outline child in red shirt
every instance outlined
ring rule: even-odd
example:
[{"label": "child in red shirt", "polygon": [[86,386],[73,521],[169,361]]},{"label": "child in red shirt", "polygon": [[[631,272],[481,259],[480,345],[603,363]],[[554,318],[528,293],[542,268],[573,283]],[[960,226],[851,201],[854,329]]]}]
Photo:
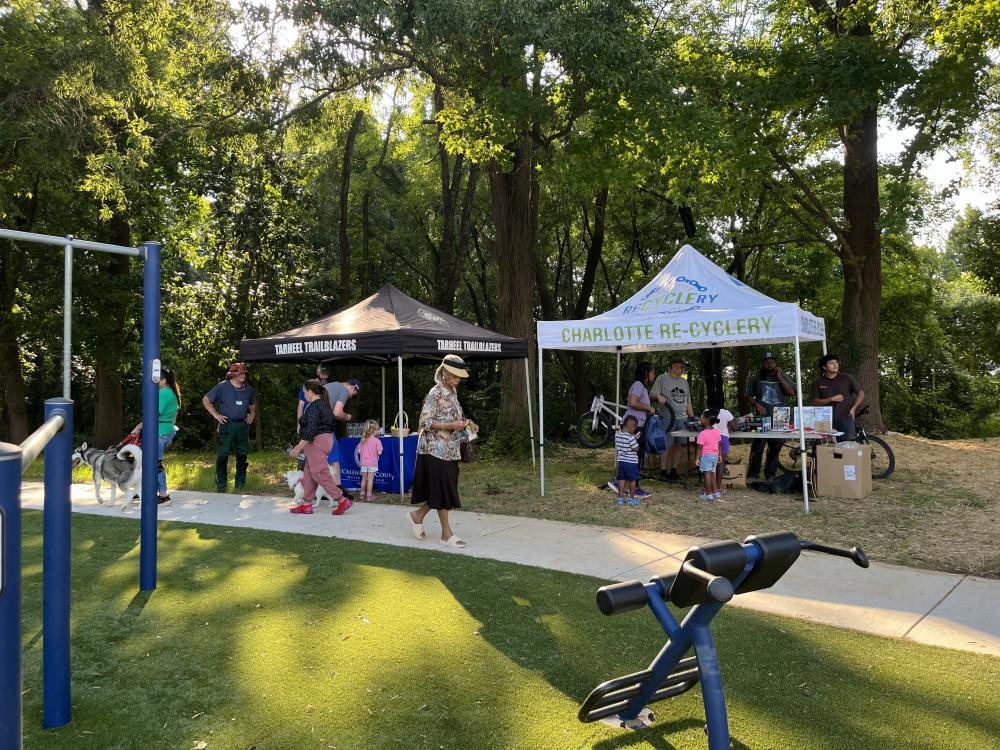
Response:
[{"label": "child in red shirt", "polygon": [[699,469],[702,475],[703,483],[703,490],[698,499],[708,501],[721,499],[721,494],[716,475],[716,469],[719,461],[722,436],[715,426],[719,421],[717,410],[706,409],[700,416],[700,423],[703,428],[696,440],[698,446],[699,460]]}]

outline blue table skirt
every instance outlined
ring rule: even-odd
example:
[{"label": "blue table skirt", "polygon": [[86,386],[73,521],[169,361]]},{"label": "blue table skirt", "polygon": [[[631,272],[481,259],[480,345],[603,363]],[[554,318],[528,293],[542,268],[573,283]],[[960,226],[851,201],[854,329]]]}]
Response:
[{"label": "blue table skirt", "polygon": [[[380,437],[383,449],[374,481],[374,489],[379,492],[388,493],[398,493],[400,469],[399,442],[400,438],[394,437]],[[339,440],[335,450],[338,454],[341,470],[341,483],[344,488],[360,488],[361,476],[358,452],[361,438],[344,438]],[[413,434],[403,438],[404,460],[403,472],[404,492],[410,492],[414,471],[418,436]],[[335,457],[331,454],[328,460],[333,461]]]}]

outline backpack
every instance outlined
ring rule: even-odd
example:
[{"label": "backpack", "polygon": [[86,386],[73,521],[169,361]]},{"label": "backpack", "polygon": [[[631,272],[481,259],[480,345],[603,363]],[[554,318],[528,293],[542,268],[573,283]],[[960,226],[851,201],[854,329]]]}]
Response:
[{"label": "backpack", "polygon": [[754,481],[749,484],[755,490],[768,494],[797,494],[802,492],[802,484],[801,475],[796,472],[781,472],[772,481]]},{"label": "backpack", "polygon": [[644,434],[645,450],[647,452],[660,454],[666,450],[666,432],[661,419],[655,415],[650,415],[645,424]]}]

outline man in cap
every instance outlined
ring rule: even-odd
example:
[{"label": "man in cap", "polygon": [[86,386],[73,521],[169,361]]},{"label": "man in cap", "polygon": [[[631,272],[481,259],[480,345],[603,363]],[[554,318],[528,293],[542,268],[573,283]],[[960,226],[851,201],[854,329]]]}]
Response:
[{"label": "man in cap", "polygon": [[239,490],[245,487],[248,463],[249,443],[249,426],[255,418],[256,404],[253,388],[246,382],[248,370],[244,363],[237,362],[230,367],[225,380],[213,387],[202,399],[202,404],[218,423],[219,442],[216,469],[216,486],[218,493],[226,490],[228,471],[228,458],[231,452],[236,454],[235,488]]},{"label": "man in cap", "polygon": [[[688,364],[683,357],[675,356],[670,361],[669,371],[659,374],[654,383],[649,394],[662,405],[667,413],[667,426],[670,421],[669,416],[673,416],[674,430],[684,429],[685,420],[694,416],[690,398],[689,382],[683,374]],[[679,481],[678,467],[686,461],[688,438],[673,437],[668,430],[666,441],[666,450],[660,456],[660,478],[669,481]]]},{"label": "man in cap", "polygon": [[[746,392],[747,400],[760,417],[771,417],[775,406],[784,406],[786,397],[795,395],[794,385],[777,364],[775,356],[772,352],[766,352],[762,358],[762,366],[758,375],[751,379]],[[767,456],[764,468],[764,478],[771,481],[777,473],[779,452],[783,444],[781,440],[771,440],[763,438],[752,439],[748,468],[748,479],[755,479],[759,476],[765,445],[767,449]]]},{"label": "man in cap", "polygon": [[[325,386],[329,399],[334,418],[338,421],[346,423],[352,421],[352,415],[344,411],[347,401],[359,394],[361,387],[360,381],[354,377],[342,382],[328,382]],[[339,446],[335,431],[333,445],[331,452],[331,472],[335,482],[342,490],[339,456]]]}]

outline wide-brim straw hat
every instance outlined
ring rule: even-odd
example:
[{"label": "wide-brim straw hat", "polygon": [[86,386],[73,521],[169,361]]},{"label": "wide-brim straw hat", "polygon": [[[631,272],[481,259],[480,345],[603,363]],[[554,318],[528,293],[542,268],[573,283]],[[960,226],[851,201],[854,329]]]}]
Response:
[{"label": "wide-brim straw hat", "polygon": [[466,364],[462,358],[456,355],[446,355],[442,361],[441,366],[445,371],[462,378],[469,378],[469,373],[466,368]]}]

